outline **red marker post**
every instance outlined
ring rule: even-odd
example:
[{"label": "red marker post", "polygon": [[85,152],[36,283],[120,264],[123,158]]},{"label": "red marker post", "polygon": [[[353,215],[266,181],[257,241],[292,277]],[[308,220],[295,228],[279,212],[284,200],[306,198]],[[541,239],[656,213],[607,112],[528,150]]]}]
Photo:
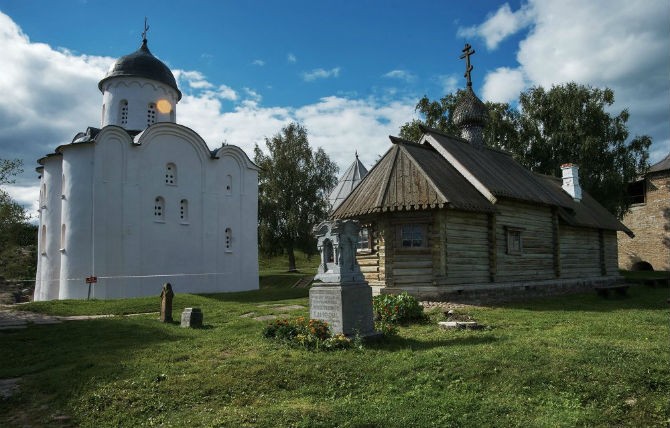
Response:
[{"label": "red marker post", "polygon": [[85,280],[88,285],[88,293],[87,300],[90,300],[91,288],[91,284],[93,284],[97,283],[97,276],[90,276],[85,279]]}]

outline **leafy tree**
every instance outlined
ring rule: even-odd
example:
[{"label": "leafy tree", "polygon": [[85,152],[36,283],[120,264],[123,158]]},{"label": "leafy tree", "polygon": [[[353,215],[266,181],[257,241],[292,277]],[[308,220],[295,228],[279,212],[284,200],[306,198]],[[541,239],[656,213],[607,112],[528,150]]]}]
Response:
[{"label": "leafy tree", "polygon": [[[28,219],[24,208],[13,200],[5,190],[0,189],[0,275],[12,278],[27,278],[34,277],[35,271],[37,227],[28,223]],[[12,160],[0,159],[0,185],[10,184],[14,182],[14,177],[22,171],[22,162],[18,160]]]},{"label": "leafy tree", "polygon": [[312,227],[328,216],[327,194],[336,184],[337,167],[320,147],[314,152],[309,145],[306,128],[298,124],[291,123],[265,142],[269,153],[266,156],[256,144],[254,151],[256,164],[261,168],[259,179],[259,238],[261,251],[267,255],[288,254],[289,271],[296,271],[294,250],[301,250],[308,254],[314,254],[316,250],[316,242],[312,234]]},{"label": "leafy tree", "polygon": [[[503,103],[486,103],[489,111],[489,120],[484,131],[484,141],[489,146],[509,151],[519,163],[535,172],[557,176],[561,175],[560,164],[571,162],[580,165],[580,180],[583,188],[599,201],[608,210],[621,218],[629,208],[630,202],[626,192],[627,184],[646,171],[651,138],[645,135],[636,137],[627,142],[629,135],[627,125],[629,114],[626,109],[615,115],[607,111],[614,102],[614,93],[610,88],[600,89],[573,83],[555,85],[548,91],[539,86],[531,88],[520,94],[518,111]],[[463,91],[459,91],[455,94],[449,94],[438,101],[430,101],[426,96],[420,100],[416,108],[425,118],[425,124],[447,133],[459,135],[451,120],[454,108]],[[406,139],[417,140],[421,134],[418,126],[421,122],[415,120],[402,126],[400,134]]]},{"label": "leafy tree", "polygon": [[[26,220],[26,213],[22,206],[15,202],[4,189],[0,189],[0,246],[4,247],[16,243],[20,227]],[[22,172],[22,162],[19,160],[10,160],[0,159],[0,185],[2,185],[14,183],[14,177],[18,174]]]}]

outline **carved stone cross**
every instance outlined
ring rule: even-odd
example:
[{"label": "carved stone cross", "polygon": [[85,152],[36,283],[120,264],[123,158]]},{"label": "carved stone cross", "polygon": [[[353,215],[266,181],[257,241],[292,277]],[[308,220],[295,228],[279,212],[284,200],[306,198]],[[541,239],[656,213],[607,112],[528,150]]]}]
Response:
[{"label": "carved stone cross", "polygon": [[467,86],[470,87],[472,86],[471,75],[471,71],[474,69],[470,62],[470,56],[475,54],[475,50],[473,50],[470,44],[466,43],[464,49],[462,50],[463,54],[460,57],[460,59],[466,59],[466,71],[464,75],[467,80]]}]

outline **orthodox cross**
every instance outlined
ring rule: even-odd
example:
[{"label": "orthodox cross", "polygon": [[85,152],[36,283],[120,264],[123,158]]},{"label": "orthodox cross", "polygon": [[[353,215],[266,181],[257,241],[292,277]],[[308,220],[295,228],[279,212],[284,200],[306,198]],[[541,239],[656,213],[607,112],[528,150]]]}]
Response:
[{"label": "orthodox cross", "polygon": [[144,25],[144,30],[142,33],[142,37],[143,41],[144,41],[148,40],[146,39],[147,33],[149,29],[149,27],[147,24],[147,19],[145,16]]},{"label": "orthodox cross", "polygon": [[467,80],[467,86],[470,87],[472,86],[471,75],[471,71],[474,69],[470,62],[470,56],[476,53],[474,49],[473,51],[470,44],[466,43],[464,49],[462,50],[463,54],[460,57],[460,59],[466,59],[466,71],[464,75]]}]

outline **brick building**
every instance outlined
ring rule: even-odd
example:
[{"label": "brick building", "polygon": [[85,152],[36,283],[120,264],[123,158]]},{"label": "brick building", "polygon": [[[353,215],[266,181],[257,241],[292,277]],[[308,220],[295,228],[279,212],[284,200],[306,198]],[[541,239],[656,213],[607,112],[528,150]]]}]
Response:
[{"label": "brick building", "polygon": [[618,240],[619,268],[630,270],[670,270],[670,153],[663,160],[651,166],[647,174],[640,180],[630,185],[629,192],[633,200],[633,204],[629,213],[624,217],[623,221],[634,233],[636,237],[632,238],[623,233],[619,233]]}]

